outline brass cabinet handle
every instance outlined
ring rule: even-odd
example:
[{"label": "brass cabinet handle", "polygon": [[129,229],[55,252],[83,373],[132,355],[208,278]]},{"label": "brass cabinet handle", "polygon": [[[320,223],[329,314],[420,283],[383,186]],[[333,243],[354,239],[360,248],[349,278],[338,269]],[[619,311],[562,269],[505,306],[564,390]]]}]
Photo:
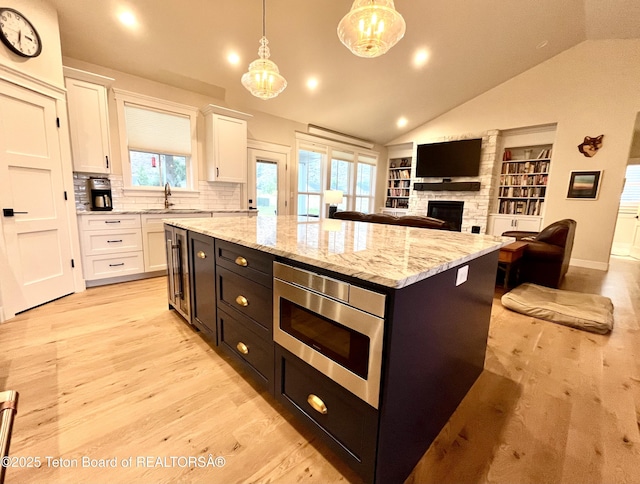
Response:
[{"label": "brass cabinet handle", "polygon": [[245,297],[241,295],[237,296],[235,300],[237,304],[244,307],[248,306],[249,303],[246,297]]},{"label": "brass cabinet handle", "polygon": [[309,394],[307,400],[307,401],[312,408],[318,412],[324,415],[328,413],[328,409],[324,403],[317,395],[313,394]]},{"label": "brass cabinet handle", "polygon": [[204,251],[198,251],[197,253],[197,257],[202,259],[206,259],[207,255],[206,254]]},{"label": "brass cabinet handle", "polygon": [[237,350],[244,355],[247,355],[249,352],[249,348],[242,342],[238,342],[236,346]]},{"label": "brass cabinet handle", "polygon": [[244,258],[245,257],[239,256],[235,259],[235,263],[240,266],[245,267],[249,266],[248,265],[248,261]]}]

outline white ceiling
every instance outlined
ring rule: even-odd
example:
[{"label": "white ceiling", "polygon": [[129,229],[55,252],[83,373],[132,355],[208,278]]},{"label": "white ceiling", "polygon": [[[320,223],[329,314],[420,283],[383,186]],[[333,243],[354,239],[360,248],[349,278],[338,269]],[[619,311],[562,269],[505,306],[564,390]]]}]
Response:
[{"label": "white ceiling", "polygon": [[[58,9],[63,55],[223,99],[229,108],[257,110],[307,124],[313,124],[380,143],[385,143],[586,39],[640,38],[640,0],[395,0],[396,9],[404,16],[408,28],[405,37],[384,56],[373,59],[357,58],[338,41],[336,26],[352,5],[350,0],[268,0],[266,34],[271,46],[271,56],[288,82],[288,88],[277,98],[265,102],[252,97],[241,85],[240,78],[257,54],[262,25],[262,1],[256,0],[48,0]],[[125,29],[116,18],[122,8],[130,8],[141,23],[137,31]],[[415,68],[411,60],[418,49],[428,49],[430,60],[421,68]],[[305,88],[307,77],[316,76],[320,84],[314,93]],[[232,67],[225,58],[232,49],[240,55],[240,64]],[[408,118],[408,124],[400,130],[395,123],[400,116]],[[546,47],[537,48],[545,40]]]}]

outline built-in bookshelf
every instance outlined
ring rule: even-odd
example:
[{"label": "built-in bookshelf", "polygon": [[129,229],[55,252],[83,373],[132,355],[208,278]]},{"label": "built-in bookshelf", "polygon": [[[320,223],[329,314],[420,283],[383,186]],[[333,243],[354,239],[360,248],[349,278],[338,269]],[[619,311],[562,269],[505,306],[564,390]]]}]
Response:
[{"label": "built-in bookshelf", "polygon": [[403,157],[401,158],[390,158],[389,165],[387,185],[387,191],[385,204],[385,208],[409,209],[409,200],[411,189],[411,173],[412,157]]},{"label": "built-in bookshelf", "polygon": [[515,148],[509,148],[504,150],[498,190],[498,214],[541,216],[543,212],[549,173],[551,153],[551,145],[537,146]]}]

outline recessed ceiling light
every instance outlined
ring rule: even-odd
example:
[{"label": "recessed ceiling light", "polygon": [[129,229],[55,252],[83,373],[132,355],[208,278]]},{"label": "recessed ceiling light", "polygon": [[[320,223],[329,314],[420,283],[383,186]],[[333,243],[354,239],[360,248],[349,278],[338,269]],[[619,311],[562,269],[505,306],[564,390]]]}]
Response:
[{"label": "recessed ceiling light", "polygon": [[318,87],[319,82],[317,78],[313,77],[312,77],[307,80],[307,87],[311,90],[313,91],[314,90]]},{"label": "recessed ceiling light", "polygon": [[132,28],[137,26],[137,20],[134,14],[130,11],[122,11],[118,16],[119,19],[122,24],[128,27]]},{"label": "recessed ceiling light", "polygon": [[414,54],[413,63],[416,68],[421,67],[426,64],[429,58],[429,53],[426,49],[423,49],[419,50]]},{"label": "recessed ceiling light", "polygon": [[408,122],[408,120],[404,117],[402,117],[397,120],[397,124],[398,128],[401,128],[406,126]]},{"label": "recessed ceiling light", "polygon": [[240,58],[238,54],[234,52],[232,52],[228,54],[227,59],[230,64],[235,65],[239,64],[240,60]]},{"label": "recessed ceiling light", "polygon": [[547,46],[548,44],[548,40],[544,40],[537,44],[536,49],[541,49]]}]

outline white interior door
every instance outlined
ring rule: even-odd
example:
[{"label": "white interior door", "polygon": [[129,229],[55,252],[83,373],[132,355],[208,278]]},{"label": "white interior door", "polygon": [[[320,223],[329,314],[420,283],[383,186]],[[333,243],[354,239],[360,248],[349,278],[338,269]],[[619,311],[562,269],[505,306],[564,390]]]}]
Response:
[{"label": "white interior door", "polygon": [[0,288],[6,316],[11,317],[16,313],[74,292],[74,285],[71,267],[71,251],[69,227],[65,212],[65,199],[58,129],[56,125],[56,104],[53,99],[6,82],[0,82],[0,199],[2,239],[0,243]]},{"label": "white interior door", "polygon": [[248,191],[249,209],[258,209],[258,216],[272,216],[288,213],[286,190],[286,177],[287,155],[283,153],[253,148],[248,148]]}]

